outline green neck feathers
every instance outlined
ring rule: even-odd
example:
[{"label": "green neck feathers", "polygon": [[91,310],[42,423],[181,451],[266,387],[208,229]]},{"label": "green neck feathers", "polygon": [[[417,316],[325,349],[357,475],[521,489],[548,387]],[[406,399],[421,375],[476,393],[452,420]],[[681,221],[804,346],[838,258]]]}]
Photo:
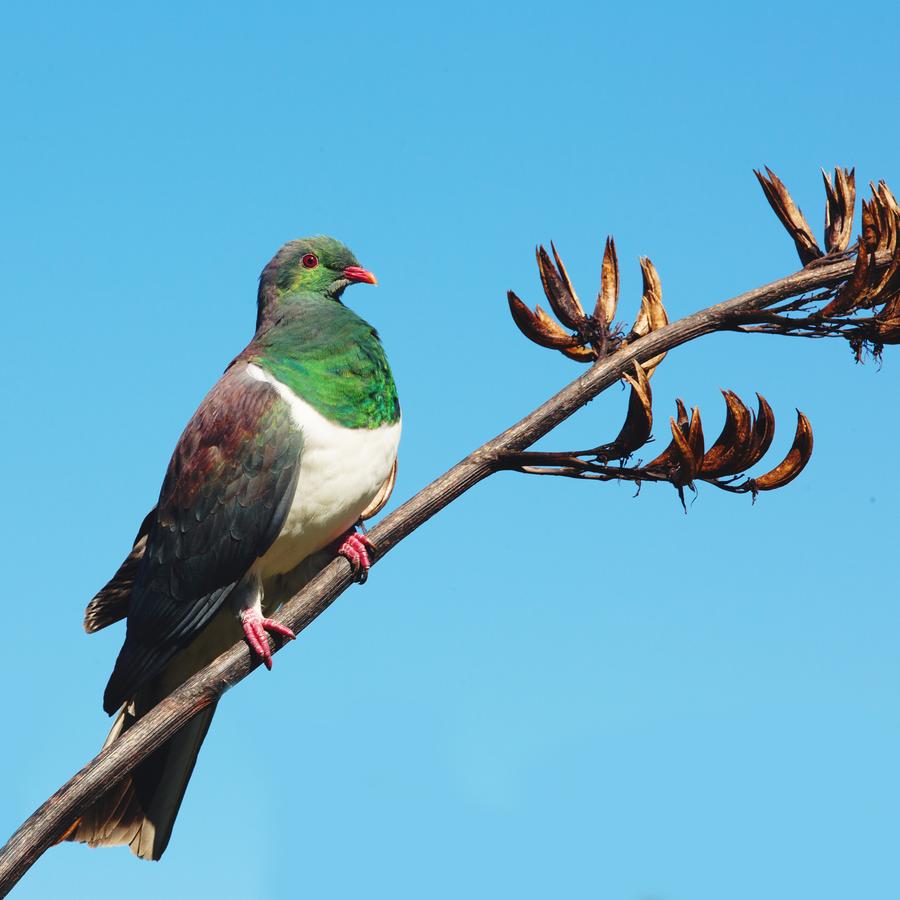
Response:
[{"label": "green neck feathers", "polygon": [[279,305],[281,314],[273,321],[264,323],[240,358],[258,365],[287,386],[329,420],[348,428],[373,428],[397,422],[401,416],[396,388],[382,345],[374,328],[338,301],[319,294],[303,293],[284,296]]}]

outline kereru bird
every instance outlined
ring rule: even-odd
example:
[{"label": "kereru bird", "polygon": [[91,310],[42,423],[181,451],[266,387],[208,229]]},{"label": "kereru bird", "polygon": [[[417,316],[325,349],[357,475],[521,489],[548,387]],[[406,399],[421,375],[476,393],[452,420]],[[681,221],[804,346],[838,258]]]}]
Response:
[{"label": "kereru bird", "polygon": [[[306,570],[328,548],[347,557],[361,581],[369,569],[368,542],[354,527],[383,506],[393,488],[401,423],[397,391],[377,331],[340,302],[345,288],[354,283],[377,283],[346,247],[330,237],[294,240],[284,245],[261,273],[255,335],[207,395],[178,440],[156,506],[142,523],[132,551],[113,578],[88,605],[84,624],[89,633],[127,616],[126,636],[104,695],[104,710],[117,715],[107,746],[183,681],[238,640],[241,634],[270,669],[271,655],[267,631],[293,638],[291,630],[267,617],[307,576]],[[78,819],[65,837],[97,846],[128,844],[138,857],[158,860],[165,849],[191,772],[214,711],[214,706],[202,712]]]}]

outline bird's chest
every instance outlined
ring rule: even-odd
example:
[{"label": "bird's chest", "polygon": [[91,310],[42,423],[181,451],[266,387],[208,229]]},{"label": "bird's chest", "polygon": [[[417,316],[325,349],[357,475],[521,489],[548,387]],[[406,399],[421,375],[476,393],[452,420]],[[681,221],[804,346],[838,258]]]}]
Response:
[{"label": "bird's chest", "polygon": [[346,428],[330,421],[283,385],[276,385],[283,399],[290,407],[292,419],[303,435],[297,482],[290,508],[279,536],[259,562],[262,575],[269,576],[289,571],[311,554],[325,547],[354,525],[362,513],[371,503],[389,476],[396,457],[400,434],[400,422],[375,428]]}]

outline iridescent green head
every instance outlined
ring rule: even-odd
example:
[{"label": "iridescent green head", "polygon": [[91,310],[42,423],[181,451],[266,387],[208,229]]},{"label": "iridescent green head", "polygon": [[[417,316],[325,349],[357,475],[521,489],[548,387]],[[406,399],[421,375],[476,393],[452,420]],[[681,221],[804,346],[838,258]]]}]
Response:
[{"label": "iridescent green head", "polygon": [[279,307],[281,299],[293,294],[302,295],[315,294],[338,300],[346,286],[358,282],[376,284],[375,276],[361,266],[353,253],[339,241],[327,236],[317,236],[290,241],[285,244],[265,267],[260,278],[257,327],[270,318]]}]

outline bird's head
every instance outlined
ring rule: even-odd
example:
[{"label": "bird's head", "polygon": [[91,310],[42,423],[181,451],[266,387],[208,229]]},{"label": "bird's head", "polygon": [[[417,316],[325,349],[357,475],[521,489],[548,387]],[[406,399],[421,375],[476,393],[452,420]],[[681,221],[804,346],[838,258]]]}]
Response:
[{"label": "bird's head", "polygon": [[320,294],[337,301],[346,287],[354,283],[378,284],[375,276],[361,266],[354,254],[344,245],[333,238],[324,235],[290,241],[285,244],[265,267],[260,277],[258,300],[258,326],[278,305],[280,299],[291,294]]}]

